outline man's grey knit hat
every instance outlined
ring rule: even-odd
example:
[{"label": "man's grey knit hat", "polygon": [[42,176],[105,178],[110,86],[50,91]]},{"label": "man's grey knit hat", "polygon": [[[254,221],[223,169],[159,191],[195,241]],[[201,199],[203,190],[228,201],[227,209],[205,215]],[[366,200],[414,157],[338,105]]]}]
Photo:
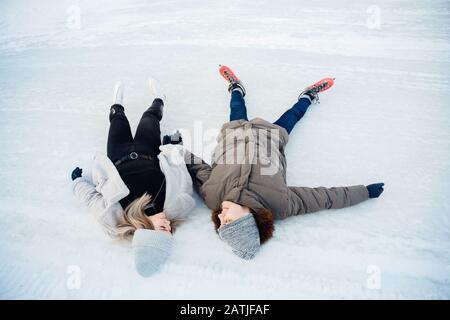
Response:
[{"label": "man's grey knit hat", "polygon": [[260,247],[260,240],[259,231],[252,213],[245,216],[225,225],[218,229],[219,237],[229,245],[237,256],[244,259],[252,259],[258,251]]},{"label": "man's grey knit hat", "polygon": [[143,229],[139,229],[135,231],[132,242],[134,261],[135,266],[139,274],[144,277],[148,277],[158,271],[166,261],[169,256],[174,244],[173,236],[165,232],[155,230]]}]

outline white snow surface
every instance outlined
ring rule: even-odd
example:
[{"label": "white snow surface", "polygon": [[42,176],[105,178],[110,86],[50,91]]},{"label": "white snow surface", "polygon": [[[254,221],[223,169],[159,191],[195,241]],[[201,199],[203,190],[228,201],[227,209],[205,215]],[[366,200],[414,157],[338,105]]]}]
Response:
[{"label": "white snow surface", "polygon": [[[300,298],[363,299],[450,299],[450,89],[450,1],[387,0],[337,1],[326,0],[312,1],[228,1],[62,0],[1,0],[0,7],[0,293],[1,299],[90,299],[94,298],[183,299],[296,299]],[[229,98],[225,83],[216,70],[219,63],[231,66],[246,84],[249,117],[259,116],[272,121],[293,104],[302,88],[326,76],[336,77],[335,87],[321,95],[321,104],[313,105],[292,133],[287,148],[288,184],[302,186],[334,186],[385,182],[385,191],[380,198],[349,208],[295,217],[277,222],[274,238],[264,245],[254,261],[239,260],[214,232],[209,211],[199,198],[190,220],[179,227],[175,235],[176,247],[168,263],[156,276],[142,279],[133,268],[130,244],[109,240],[94,219],[72,196],[70,174],[75,166],[82,166],[87,176],[95,150],[106,151],[108,116],[114,84],[118,79],[126,83],[125,107],[133,129],[151,100],[146,78],[151,75],[162,81],[168,99],[162,124],[163,135],[178,129],[193,133],[200,128],[203,133],[193,151],[203,148],[206,160],[217,132],[228,118]],[[74,268],[81,271],[79,286],[73,287]],[[72,18],[80,9],[79,29]],[[379,14],[380,28],[373,23]]]}]

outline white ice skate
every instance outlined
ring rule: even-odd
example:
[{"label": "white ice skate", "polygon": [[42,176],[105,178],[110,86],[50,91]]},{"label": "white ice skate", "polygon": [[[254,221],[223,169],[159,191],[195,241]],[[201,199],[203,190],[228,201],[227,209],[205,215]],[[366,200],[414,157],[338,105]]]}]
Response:
[{"label": "white ice skate", "polygon": [[123,105],[124,93],[124,86],[121,81],[117,81],[114,88],[113,99],[113,104],[118,104]]},{"label": "white ice skate", "polygon": [[166,96],[159,82],[155,79],[151,77],[149,77],[148,80],[150,89],[152,96],[153,99],[157,99],[158,98],[162,100],[165,106],[166,102]]}]

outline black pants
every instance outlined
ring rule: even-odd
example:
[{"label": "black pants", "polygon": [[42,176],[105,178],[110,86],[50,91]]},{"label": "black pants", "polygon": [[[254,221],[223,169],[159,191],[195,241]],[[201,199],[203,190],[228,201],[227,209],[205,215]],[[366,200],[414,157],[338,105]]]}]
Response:
[{"label": "black pants", "polygon": [[165,182],[164,175],[159,166],[159,162],[157,156],[160,152],[159,147],[161,143],[160,121],[162,117],[161,109],[163,105],[162,99],[155,99],[152,104],[143,114],[136,131],[135,137],[133,138],[129,122],[125,114],[123,106],[118,104],[111,106],[110,116],[109,114],[110,124],[107,145],[107,155],[113,163],[124,157],[132,152],[142,155],[151,156],[151,160],[143,159],[129,160],[121,164],[117,165],[118,172],[130,191],[130,195],[119,201],[124,209],[134,200],[146,192],[152,196],[153,205],[150,209],[146,210],[146,215],[152,215],[162,211],[163,209],[165,197]]},{"label": "black pants", "polygon": [[123,106],[116,104],[112,106],[109,117],[110,123],[107,146],[107,154],[113,163],[128,153],[135,152],[149,155],[156,158],[159,153],[159,147],[161,144],[161,138],[160,125],[161,115],[159,111],[163,103],[161,99],[155,99],[152,104],[143,114],[136,131],[135,137],[133,138],[129,122],[125,114]]}]

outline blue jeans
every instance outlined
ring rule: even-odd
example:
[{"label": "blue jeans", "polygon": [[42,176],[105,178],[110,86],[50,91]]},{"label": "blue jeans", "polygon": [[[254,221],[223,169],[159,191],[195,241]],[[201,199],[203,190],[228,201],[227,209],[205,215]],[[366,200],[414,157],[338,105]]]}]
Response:
[{"label": "blue jeans", "polygon": [[245,101],[243,97],[241,92],[238,90],[234,90],[231,92],[230,109],[230,121],[244,119],[244,120],[248,120],[246,107],[245,105]]},{"label": "blue jeans", "polygon": [[[298,102],[293,105],[290,109],[283,113],[283,115],[276,121],[273,123],[284,128],[287,130],[288,134],[291,132],[297,122],[303,117],[311,103],[311,101],[307,98],[301,98]],[[246,107],[245,105],[245,101],[240,91],[235,90],[231,92],[230,111],[230,121],[243,119],[248,120]]]}]

